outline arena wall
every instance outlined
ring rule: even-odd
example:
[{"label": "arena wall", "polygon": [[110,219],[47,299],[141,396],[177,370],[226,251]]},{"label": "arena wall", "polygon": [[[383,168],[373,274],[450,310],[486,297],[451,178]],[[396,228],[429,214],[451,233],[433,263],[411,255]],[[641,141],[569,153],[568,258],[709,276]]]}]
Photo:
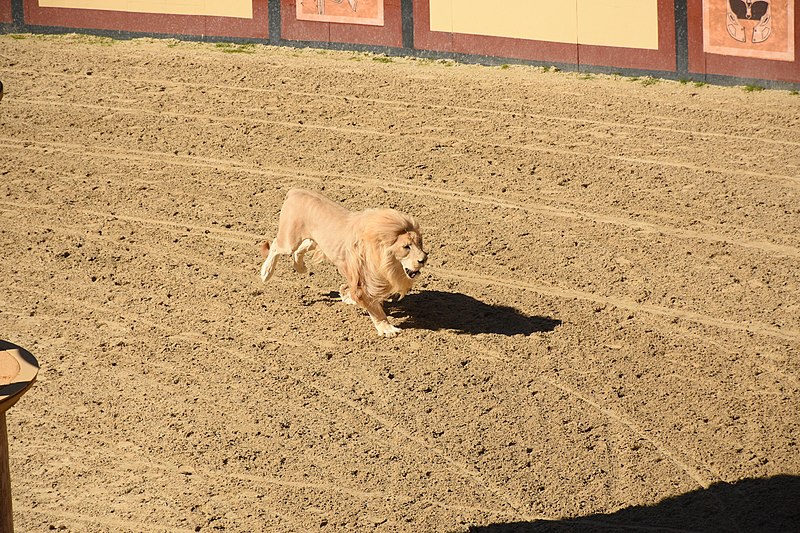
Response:
[{"label": "arena wall", "polygon": [[493,2],[474,0],[0,0],[0,32],[89,32],[123,38],[145,35],[204,40],[254,41],[275,44],[375,51],[389,54],[447,58],[493,64],[515,62],[552,66],[570,70],[643,75],[721,83],[755,83],[771,87],[800,87],[800,0],[500,0]]}]

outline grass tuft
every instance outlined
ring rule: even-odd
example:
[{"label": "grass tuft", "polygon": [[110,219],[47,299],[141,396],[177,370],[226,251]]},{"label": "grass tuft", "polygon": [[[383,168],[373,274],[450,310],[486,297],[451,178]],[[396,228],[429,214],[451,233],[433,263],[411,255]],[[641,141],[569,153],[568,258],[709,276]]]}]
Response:
[{"label": "grass tuft", "polygon": [[255,45],[252,43],[241,43],[243,44],[221,42],[223,43],[215,43],[215,47],[220,50],[224,53],[246,53],[250,54],[255,53]]}]

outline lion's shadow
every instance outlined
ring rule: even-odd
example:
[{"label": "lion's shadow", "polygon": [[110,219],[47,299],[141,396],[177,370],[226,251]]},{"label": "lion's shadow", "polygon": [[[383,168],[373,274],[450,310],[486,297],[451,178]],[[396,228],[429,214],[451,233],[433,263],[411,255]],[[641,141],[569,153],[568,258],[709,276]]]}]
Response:
[{"label": "lion's shadow", "polygon": [[425,290],[420,292],[410,294],[401,300],[387,304],[387,310],[391,316],[406,317],[402,327],[410,329],[416,328],[435,331],[442,330],[450,330],[463,334],[473,334],[486,333],[506,335],[528,335],[539,332],[550,332],[561,324],[560,320],[547,317],[527,315],[512,307],[488,304],[462,293]]}]

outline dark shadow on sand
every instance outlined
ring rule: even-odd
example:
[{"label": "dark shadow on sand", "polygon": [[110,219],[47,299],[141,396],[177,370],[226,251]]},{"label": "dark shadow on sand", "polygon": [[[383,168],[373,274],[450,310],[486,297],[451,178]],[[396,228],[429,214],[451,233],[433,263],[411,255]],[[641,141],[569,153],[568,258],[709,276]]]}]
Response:
[{"label": "dark shadow on sand", "polygon": [[417,293],[410,294],[398,302],[391,302],[386,305],[387,312],[393,316],[407,318],[401,327],[405,329],[450,330],[465,334],[491,333],[505,335],[529,335],[533,333],[553,331],[562,321],[547,317],[527,315],[512,307],[488,304],[467,295],[455,292],[423,290]]},{"label": "dark shadow on sand", "polygon": [[653,506],[634,506],[612,513],[553,521],[541,520],[526,522],[497,524],[470,528],[470,533],[507,533],[598,532],[602,533],[648,531],[725,533],[729,532],[776,533],[800,532],[800,477],[787,475],[761,479],[747,479],[733,484],[718,483],[710,487],[667,499]]}]

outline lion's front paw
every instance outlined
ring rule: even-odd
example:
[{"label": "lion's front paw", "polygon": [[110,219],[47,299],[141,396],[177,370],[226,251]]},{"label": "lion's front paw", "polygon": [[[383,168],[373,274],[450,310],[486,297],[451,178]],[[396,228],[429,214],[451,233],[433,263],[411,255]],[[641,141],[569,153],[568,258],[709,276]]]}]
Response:
[{"label": "lion's front paw", "polygon": [[294,262],[294,270],[299,274],[304,274],[308,272],[308,269],[304,261],[302,259]]},{"label": "lion's front paw", "polygon": [[385,320],[380,322],[376,323],[376,328],[380,336],[387,337],[393,337],[400,333],[400,329],[390,324],[388,321]]},{"label": "lion's front paw", "polygon": [[358,305],[355,301],[351,296],[347,285],[343,284],[339,290],[340,297],[342,302],[349,305]]}]

